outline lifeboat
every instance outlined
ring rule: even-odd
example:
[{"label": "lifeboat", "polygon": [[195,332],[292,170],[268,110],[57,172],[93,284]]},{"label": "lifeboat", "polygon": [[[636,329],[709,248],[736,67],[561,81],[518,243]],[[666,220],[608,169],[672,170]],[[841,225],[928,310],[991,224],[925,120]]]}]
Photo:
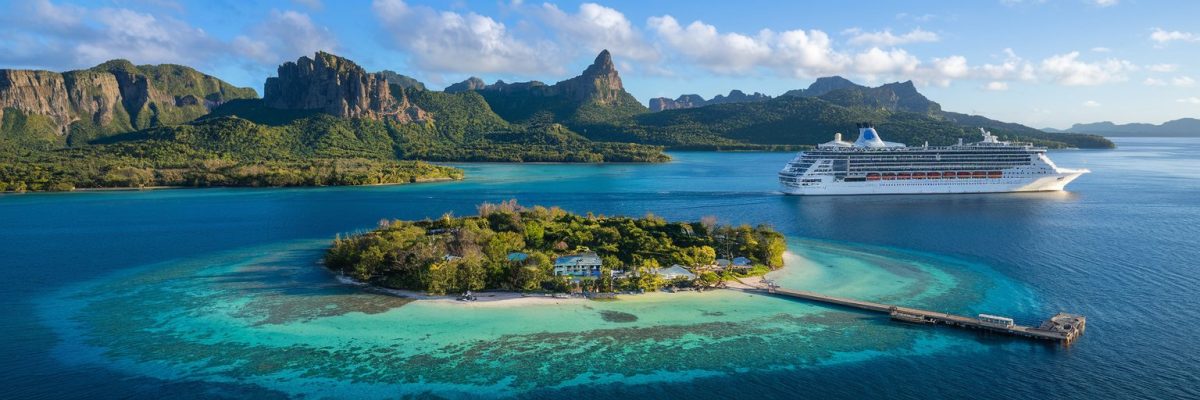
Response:
[{"label": "lifeboat", "polygon": [[990,178],[1001,178],[1003,175],[1001,171],[990,171],[986,175]]},{"label": "lifeboat", "polygon": [[912,174],[905,172],[901,173],[898,173],[897,175],[897,179],[910,179],[912,178]]},{"label": "lifeboat", "polygon": [[955,179],[955,172],[951,171],[947,171],[947,172],[942,173],[942,178],[945,179]]},{"label": "lifeboat", "polygon": [[941,173],[939,172],[928,172],[926,175],[928,179],[940,179],[941,177]]},{"label": "lifeboat", "polygon": [[970,172],[960,171],[961,172],[957,172],[957,178],[960,179],[964,179],[972,177]]},{"label": "lifeboat", "polygon": [[885,180],[895,180],[896,178],[895,174],[893,173],[886,173],[882,174],[882,179]]},{"label": "lifeboat", "polygon": [[868,173],[866,176],[866,180],[869,181],[876,181],[880,180],[880,174],[878,173]]},{"label": "lifeboat", "polygon": [[922,172],[915,172],[913,173],[912,174],[912,179],[925,179],[926,177],[926,173]]},{"label": "lifeboat", "polygon": [[987,173],[983,171],[977,171],[973,172],[973,177],[976,178],[985,178],[987,175]]}]

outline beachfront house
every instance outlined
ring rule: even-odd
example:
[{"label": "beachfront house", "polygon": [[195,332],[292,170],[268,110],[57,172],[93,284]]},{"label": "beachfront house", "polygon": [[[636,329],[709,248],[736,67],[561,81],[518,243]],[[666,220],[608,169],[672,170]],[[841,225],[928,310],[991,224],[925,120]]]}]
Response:
[{"label": "beachfront house", "polygon": [[554,267],[554,276],[560,276],[585,277],[599,277],[601,273],[602,262],[599,256],[595,253],[582,253],[580,254],[570,255],[559,257],[555,260]]},{"label": "beachfront house", "polygon": [[678,278],[685,278],[689,280],[692,280],[696,279],[696,275],[685,268],[681,265],[675,264],[670,267],[658,270],[657,274],[667,280],[674,280]]},{"label": "beachfront house", "polygon": [[752,267],[752,261],[745,257],[736,257],[731,260],[732,268],[737,269],[748,269]]}]

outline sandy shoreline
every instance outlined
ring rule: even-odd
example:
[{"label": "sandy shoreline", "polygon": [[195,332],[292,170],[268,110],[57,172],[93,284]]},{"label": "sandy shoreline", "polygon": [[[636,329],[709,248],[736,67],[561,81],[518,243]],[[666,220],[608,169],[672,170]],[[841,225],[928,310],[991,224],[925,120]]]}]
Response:
[{"label": "sandy shoreline", "polygon": [[[431,295],[417,291],[384,288],[376,287],[341,275],[334,278],[342,283],[360,287],[373,292],[410,299],[423,302],[443,304],[451,304],[468,307],[506,307],[534,305],[577,303],[592,300],[583,296],[555,297],[549,294],[530,294],[518,292],[496,291],[475,292],[476,301],[459,301],[457,295]],[[684,291],[671,293],[663,292],[648,292],[644,294],[618,294],[613,298],[618,299],[628,296],[641,296],[655,294],[670,294],[705,293],[713,289],[702,291]],[[750,284],[758,282],[758,277],[741,279],[746,283],[741,285],[736,281],[728,282],[729,288],[737,290],[751,288]]]}]

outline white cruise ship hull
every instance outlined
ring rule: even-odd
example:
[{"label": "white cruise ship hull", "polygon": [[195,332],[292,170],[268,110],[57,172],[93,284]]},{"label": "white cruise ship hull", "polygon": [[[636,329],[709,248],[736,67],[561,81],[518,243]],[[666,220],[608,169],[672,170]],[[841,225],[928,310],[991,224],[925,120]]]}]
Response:
[{"label": "white cruise ship hull", "polygon": [[888,180],[857,182],[847,182],[822,179],[822,182],[811,182],[803,186],[781,185],[781,192],[791,195],[822,195],[923,194],[989,193],[1059,191],[1064,190],[1065,186],[1083,174],[1089,172],[1085,169],[1079,170],[1072,170],[1060,168],[1056,173],[1031,177],[973,178],[962,179]]}]

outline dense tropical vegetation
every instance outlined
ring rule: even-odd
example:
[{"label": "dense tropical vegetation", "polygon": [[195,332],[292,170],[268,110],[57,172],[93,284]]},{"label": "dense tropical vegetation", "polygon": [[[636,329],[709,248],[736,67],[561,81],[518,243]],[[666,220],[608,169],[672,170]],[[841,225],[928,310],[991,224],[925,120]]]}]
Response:
[{"label": "dense tropical vegetation", "polygon": [[[82,188],[137,188],[155,186],[300,186],[394,184],[438,180],[463,179],[462,170],[416,161],[401,161],[393,158],[386,143],[387,136],[358,135],[370,131],[354,124],[369,124],[364,121],[341,120],[321,115],[287,127],[262,126],[237,118],[223,117],[192,124],[139,131],[101,138],[86,146],[59,148],[34,138],[0,139],[0,191],[61,191]],[[5,119],[16,118],[17,113],[6,113]]]},{"label": "dense tropical vegetation", "polygon": [[[382,221],[376,230],[335,239],[324,258],[325,267],[362,281],[385,287],[420,291],[435,294],[491,289],[518,291],[566,291],[576,288],[590,291],[655,290],[667,284],[686,285],[690,284],[713,285],[732,277],[733,270],[719,271],[703,270],[718,258],[748,257],[755,267],[742,274],[760,274],[782,267],[786,244],[783,236],[767,226],[727,226],[717,224],[712,217],[696,222],[669,222],[652,214],[639,218],[571,214],[556,207],[523,207],[511,201],[498,204],[481,204],[476,216],[454,218],[449,213],[435,220],[409,221]],[[603,259],[601,278],[572,279],[553,275],[553,261],[556,257],[585,251],[594,252]],[[697,282],[667,282],[654,272],[672,264],[700,267]],[[608,279],[612,271],[626,271],[614,279]],[[524,257],[509,257],[518,252]]]}]

